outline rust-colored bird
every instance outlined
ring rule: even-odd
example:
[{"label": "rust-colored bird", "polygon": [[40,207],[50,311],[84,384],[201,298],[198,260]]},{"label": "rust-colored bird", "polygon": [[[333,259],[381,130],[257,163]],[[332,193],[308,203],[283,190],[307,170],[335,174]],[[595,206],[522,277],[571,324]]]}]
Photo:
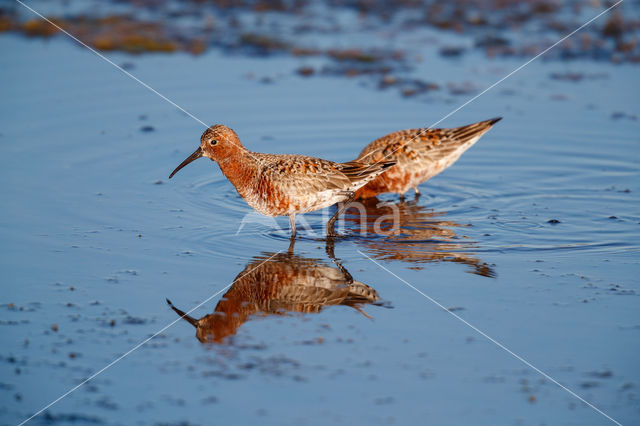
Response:
[{"label": "rust-colored bird", "polygon": [[371,164],[383,161],[392,161],[397,163],[385,173],[372,180],[356,191],[356,198],[371,198],[383,193],[398,193],[402,196],[412,188],[419,195],[418,185],[441,172],[452,164],[501,118],[494,118],[489,120],[451,129],[415,129],[403,130],[391,133],[372,142],[363,149],[356,161]]},{"label": "rust-colored bird", "polygon": [[394,165],[394,161],[368,162],[353,161],[345,163],[337,163],[317,158],[299,155],[275,154],[267,154],[251,152],[242,145],[236,133],[231,129],[223,125],[214,125],[206,130],[201,136],[200,147],[180,164],[171,174],[169,178],[189,163],[201,157],[207,157],[217,162],[223,173],[234,186],[241,197],[253,208],[260,213],[269,216],[286,215],[290,217],[292,238],[296,236],[295,214],[308,212],[324,208],[340,202],[344,203],[327,223],[327,235],[334,235],[334,222],[348,204],[355,196],[355,191]]},{"label": "rust-colored bird", "polygon": [[309,313],[317,313],[327,306],[349,306],[368,316],[360,307],[366,304],[378,304],[379,296],[376,290],[361,282],[355,281],[349,273],[338,261],[334,260],[338,268],[329,266],[319,260],[302,257],[289,252],[274,254],[267,253],[253,259],[235,279],[234,283],[217,304],[214,312],[197,320],[176,307],[167,298],[167,303],[177,314],[195,327],[198,340],[204,343],[223,343],[229,337],[235,335],[241,325],[257,316],[285,315],[290,312]]}]

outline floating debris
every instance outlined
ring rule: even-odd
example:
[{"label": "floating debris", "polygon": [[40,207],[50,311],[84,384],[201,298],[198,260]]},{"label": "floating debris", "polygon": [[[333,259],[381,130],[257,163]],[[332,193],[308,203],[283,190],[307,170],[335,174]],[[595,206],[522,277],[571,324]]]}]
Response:
[{"label": "floating debris", "polygon": [[308,66],[304,66],[299,68],[298,67],[297,74],[305,77],[313,75],[315,72],[314,68]]}]

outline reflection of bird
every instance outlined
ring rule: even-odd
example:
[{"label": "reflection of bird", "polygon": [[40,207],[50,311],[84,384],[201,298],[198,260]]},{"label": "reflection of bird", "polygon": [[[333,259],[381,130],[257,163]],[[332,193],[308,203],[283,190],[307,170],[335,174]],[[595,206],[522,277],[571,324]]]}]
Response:
[{"label": "reflection of bird", "polygon": [[388,192],[404,194],[412,188],[419,194],[418,185],[441,172],[452,164],[501,118],[492,119],[452,129],[415,129],[403,130],[391,133],[372,142],[363,149],[356,161],[374,164],[383,161],[393,161],[397,163],[385,173],[372,180],[356,192],[356,198],[369,198]]},{"label": "reflection of bird", "polygon": [[234,335],[241,325],[256,315],[283,315],[288,312],[319,313],[324,306],[337,305],[351,306],[368,317],[361,309],[360,305],[377,303],[379,296],[374,289],[363,283],[354,280],[339,262],[335,261],[339,268],[329,266],[315,259],[304,258],[289,252],[274,255],[268,254],[254,258],[236,278],[233,285],[216,305],[215,312],[196,320],[167,301],[175,312],[196,327],[196,337],[202,342],[222,343],[226,337]]},{"label": "reflection of bird", "polygon": [[396,203],[381,202],[376,198],[363,200],[364,210],[349,209],[348,213],[358,211],[358,215],[350,214],[346,215],[346,221],[360,227],[360,233],[368,235],[372,234],[376,237],[356,239],[357,243],[365,246],[372,257],[384,260],[399,260],[411,263],[450,262],[462,263],[471,266],[474,274],[493,278],[495,274],[490,265],[469,254],[476,247],[476,243],[458,236],[453,228],[466,226],[441,218],[446,213],[430,211],[413,200]]},{"label": "reflection of bird", "polygon": [[[249,205],[260,213],[269,216],[289,215],[293,238],[295,234],[295,214],[313,211],[341,202],[347,203],[353,199],[356,190],[385,171],[395,163],[391,160],[378,163],[372,162],[363,163],[356,161],[345,163],[337,163],[321,159],[299,155],[269,154],[255,153],[248,150],[242,145],[236,133],[231,129],[222,125],[215,125],[206,130],[201,137],[200,147],[186,159],[171,173],[170,178],[179,170],[194,160],[204,156],[218,163],[222,171]],[[327,223],[327,235],[333,235],[333,227],[335,220],[343,210],[344,204]]]}]

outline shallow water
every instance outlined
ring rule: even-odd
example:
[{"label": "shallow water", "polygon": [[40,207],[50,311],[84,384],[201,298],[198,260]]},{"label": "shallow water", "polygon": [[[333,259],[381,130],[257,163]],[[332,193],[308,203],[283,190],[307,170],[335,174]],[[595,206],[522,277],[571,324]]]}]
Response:
[{"label": "shallow water", "polygon": [[[32,421],[37,424],[137,423],[390,424],[606,424],[608,420],[403,283],[398,276],[625,425],[638,422],[640,374],[636,360],[640,345],[638,261],[640,170],[638,75],[634,65],[537,61],[440,124],[452,127],[500,115],[505,117],[452,167],[422,186],[419,200],[382,197],[400,210],[402,233],[393,236],[359,235],[359,216],[352,210],[335,245],[335,259],[327,254],[321,236],[323,212],[304,215],[311,229],[302,229],[294,249],[304,271],[317,270],[336,275],[344,268],[353,279],[371,287],[380,296],[375,304],[325,306],[317,312],[249,316],[223,344],[200,344],[193,326],[176,316],[164,299],[181,309],[198,318],[213,313],[227,287],[253,262],[276,255],[272,269],[290,271],[291,265],[279,263],[289,244],[285,217],[273,224],[254,215],[212,162],[199,160],[168,181],[168,173],[197,146],[202,126],[88,52],[64,40],[35,41],[8,34],[0,38],[0,79],[5,82],[0,107],[0,133],[3,215],[0,225],[4,297],[0,311],[0,415],[3,424],[17,424],[159,330],[160,334]],[[296,152],[344,162],[355,157],[365,143],[393,130],[429,125],[468,99],[464,96],[439,96],[430,100],[406,99],[391,91],[378,91],[350,79],[296,76],[297,60],[289,57],[251,58],[225,55],[214,50],[196,58],[185,54],[140,56],[109,55],[116,63],[133,62],[135,75],[206,122],[233,126],[250,149],[266,152]],[[456,61],[426,61],[414,73],[468,80],[484,88],[522,63],[515,59],[486,59],[471,53]],[[575,83],[550,79],[551,74],[576,70],[599,77]],[[393,207],[369,205],[369,221]],[[266,271],[264,281],[287,282]],[[260,83],[260,76],[273,76],[273,84]]]}]

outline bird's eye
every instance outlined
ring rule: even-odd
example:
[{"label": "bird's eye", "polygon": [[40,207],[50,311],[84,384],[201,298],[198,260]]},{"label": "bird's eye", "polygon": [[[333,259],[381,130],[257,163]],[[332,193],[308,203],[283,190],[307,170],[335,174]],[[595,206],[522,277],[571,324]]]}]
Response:
[{"label": "bird's eye", "polygon": [[214,139],[213,139],[209,142],[211,146],[214,146],[218,144],[218,140]]}]

